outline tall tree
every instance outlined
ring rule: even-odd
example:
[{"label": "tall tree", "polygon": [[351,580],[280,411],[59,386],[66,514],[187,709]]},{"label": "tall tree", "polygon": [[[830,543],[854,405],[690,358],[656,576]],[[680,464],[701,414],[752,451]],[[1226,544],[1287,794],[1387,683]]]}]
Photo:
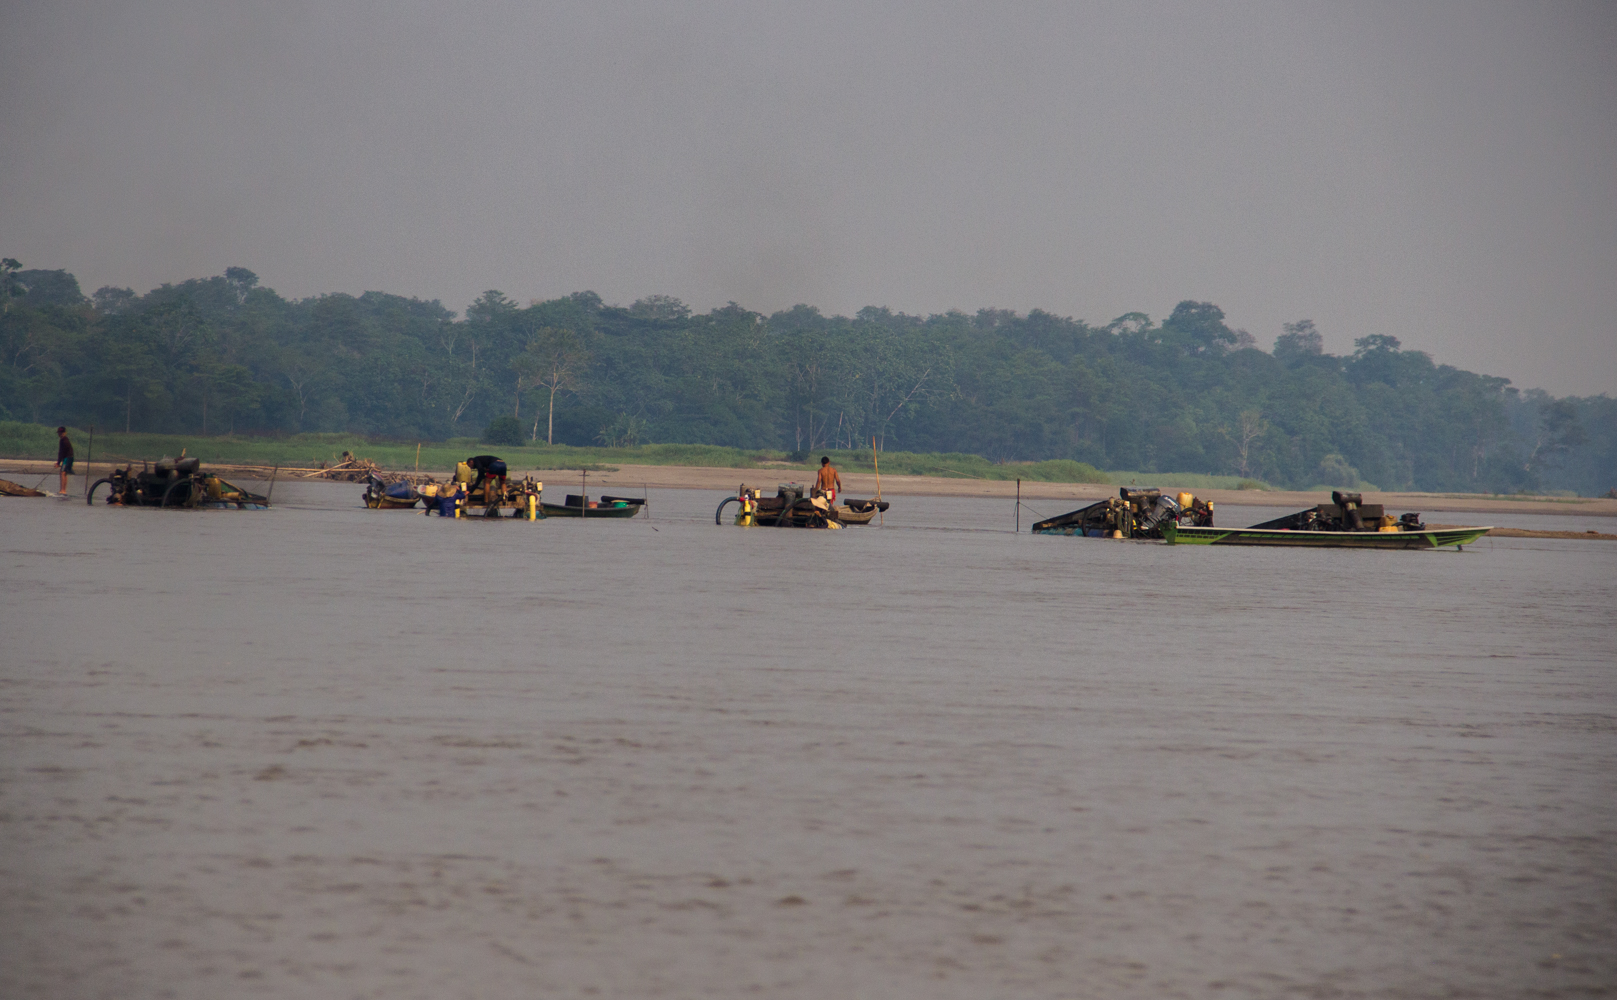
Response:
[{"label": "tall tree", "polygon": [[1276,339],[1273,353],[1277,360],[1323,355],[1323,339],[1312,320],[1305,319],[1296,322],[1283,324],[1283,333]]},{"label": "tall tree", "polygon": [[[577,391],[582,383],[582,375],[590,356],[576,332],[568,328],[544,327],[534,333],[523,352],[511,364],[517,373],[519,389],[523,383],[547,390],[547,444],[554,444],[555,397],[559,391]],[[536,440],[538,421],[536,417],[530,439]]]}]

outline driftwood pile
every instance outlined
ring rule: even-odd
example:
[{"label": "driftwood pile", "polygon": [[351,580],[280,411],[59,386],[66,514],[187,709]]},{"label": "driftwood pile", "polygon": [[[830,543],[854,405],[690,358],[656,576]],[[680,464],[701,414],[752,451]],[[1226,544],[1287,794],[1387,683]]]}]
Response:
[{"label": "driftwood pile", "polygon": [[16,497],[43,497],[49,495],[43,492],[7,480],[0,479],[0,495]]},{"label": "driftwood pile", "polygon": [[417,485],[435,481],[431,476],[425,475],[387,471],[371,460],[354,456],[351,452],[343,451],[341,463],[330,467],[302,473],[300,478],[353,482],[368,482],[373,477],[388,485],[405,482]]}]

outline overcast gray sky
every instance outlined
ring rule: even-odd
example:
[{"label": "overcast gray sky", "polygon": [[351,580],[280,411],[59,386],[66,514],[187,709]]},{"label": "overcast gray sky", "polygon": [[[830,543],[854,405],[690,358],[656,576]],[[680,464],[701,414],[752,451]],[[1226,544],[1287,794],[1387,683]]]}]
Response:
[{"label": "overcast gray sky", "polygon": [[1392,334],[1441,361],[1563,394],[1617,393],[1617,3],[1585,3],[767,3],[412,3],[407,0],[119,0],[4,0],[0,25],[0,252],[33,267],[71,269],[85,286],[151,287],[244,265],[286,296],[379,290],[436,299],[459,311],[487,287],[526,301],[588,288],[619,304],[660,291],[704,309],[732,300],[765,313],[806,301],[831,314],[879,304],[913,313],[1035,307],[1100,323],[1136,309],[1160,319],[1182,298],[1214,301],[1267,348],[1284,322],[1312,317],[1335,353],[1367,334]]}]

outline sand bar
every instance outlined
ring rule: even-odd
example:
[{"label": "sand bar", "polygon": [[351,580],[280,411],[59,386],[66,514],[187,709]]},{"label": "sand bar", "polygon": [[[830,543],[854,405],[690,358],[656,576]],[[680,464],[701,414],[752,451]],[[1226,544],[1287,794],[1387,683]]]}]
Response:
[{"label": "sand bar", "polygon": [[[748,469],[659,465],[623,465],[588,473],[589,490],[692,489],[732,492],[742,483],[771,491],[776,482],[810,479],[803,469]],[[1617,517],[1617,498],[1526,496],[1515,497],[1404,492],[1366,492],[1365,501],[1400,510],[1593,516]],[[936,477],[883,475],[880,482],[883,496],[927,496],[1013,498],[1018,490],[1017,482]],[[1305,508],[1326,500],[1319,492],[1192,489],[1197,495],[1221,505]],[[1072,500],[1075,504],[1114,495],[1117,485],[1023,481],[1019,487],[1024,498]],[[0,474],[39,476],[55,472],[52,462],[9,459],[0,461]],[[512,468],[515,476],[530,474],[557,487],[583,481],[576,470]],[[870,496],[876,494],[876,475],[853,471],[842,476],[847,496]],[[209,468],[227,477],[268,478],[267,467],[210,463]],[[1176,490],[1176,484],[1166,477],[1137,483],[1142,486]],[[280,474],[288,478],[318,470],[282,468]],[[96,463],[90,474],[97,478],[112,466]],[[75,470],[75,479],[83,479],[85,470],[82,462]]]}]

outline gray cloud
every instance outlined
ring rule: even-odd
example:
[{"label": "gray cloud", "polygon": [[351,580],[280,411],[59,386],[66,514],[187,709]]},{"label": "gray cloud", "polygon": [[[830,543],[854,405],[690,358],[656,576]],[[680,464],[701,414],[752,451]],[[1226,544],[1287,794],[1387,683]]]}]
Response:
[{"label": "gray cloud", "polygon": [[88,285],[148,286],[247,265],[286,295],[381,289],[464,305],[489,286],[525,300],[591,287],[613,302],[666,291],[705,309],[732,299],[766,312],[804,301],[845,314],[872,303],[913,312],[1039,307],[1100,322],[1136,308],[1162,317],[1179,298],[1211,299],[1267,345],[1285,321],[1313,317],[1336,352],[1364,334],[1390,333],[1446,362],[1561,392],[1617,392],[1617,21],[1610,4],[1047,4],[827,3],[575,4],[225,3],[169,0],[137,5],[72,1],[9,6],[0,48],[9,86],[0,121],[0,250],[32,267],[69,267]]}]

